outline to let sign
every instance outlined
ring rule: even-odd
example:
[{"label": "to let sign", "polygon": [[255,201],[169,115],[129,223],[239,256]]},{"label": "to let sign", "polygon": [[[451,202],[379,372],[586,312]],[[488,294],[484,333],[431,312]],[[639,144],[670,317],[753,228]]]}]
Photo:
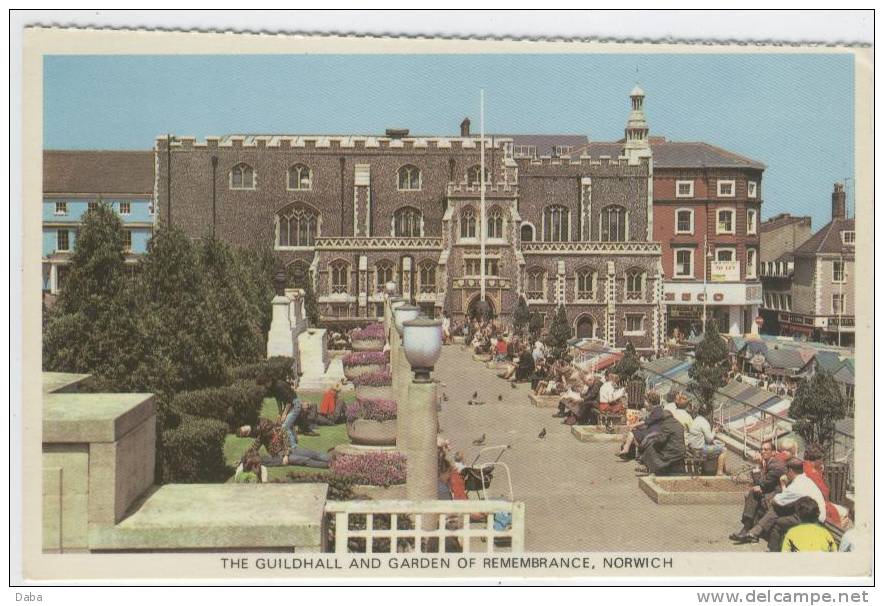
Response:
[{"label": "to let sign", "polygon": [[710,271],[710,281],[715,282],[738,282],[740,279],[740,265],[739,261],[712,261]]}]

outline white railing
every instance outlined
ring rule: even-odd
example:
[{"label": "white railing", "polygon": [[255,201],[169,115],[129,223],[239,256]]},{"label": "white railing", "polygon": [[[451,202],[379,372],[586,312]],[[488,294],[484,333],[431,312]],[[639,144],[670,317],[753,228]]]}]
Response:
[{"label": "white railing", "polygon": [[[387,500],[366,500],[362,501],[331,501],[326,504],[326,517],[334,520],[334,545],[326,531],[325,551],[341,554],[352,553],[404,553],[487,552],[506,551],[520,554],[524,551],[525,503],[500,500],[447,500],[425,501]],[[495,529],[495,514],[504,514],[497,519],[499,527],[503,518],[509,516],[508,524],[500,529]]]}]

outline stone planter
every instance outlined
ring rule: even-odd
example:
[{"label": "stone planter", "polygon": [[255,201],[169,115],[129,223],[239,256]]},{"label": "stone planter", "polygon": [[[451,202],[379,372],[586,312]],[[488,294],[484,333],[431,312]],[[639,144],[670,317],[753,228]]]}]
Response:
[{"label": "stone planter", "polygon": [[743,502],[744,496],[750,485],[746,482],[740,481],[728,476],[701,477],[679,476],[656,477],[652,475],[639,478],[639,488],[656,503],[660,505],[676,505],[699,504],[707,505],[722,504],[738,505]]},{"label": "stone planter", "polygon": [[381,337],[371,339],[354,339],[351,345],[353,351],[382,351],[386,341]]},{"label": "stone planter", "polygon": [[352,444],[374,446],[390,446],[395,445],[397,434],[397,423],[396,419],[381,421],[362,419],[357,419],[352,422],[348,422],[347,427],[347,432]]},{"label": "stone planter", "polygon": [[357,398],[364,399],[394,399],[392,385],[386,386],[355,385],[355,389]]},{"label": "stone planter", "polygon": [[386,363],[384,364],[361,365],[343,366],[343,373],[346,378],[351,381],[360,376],[366,374],[384,369],[387,365]]}]

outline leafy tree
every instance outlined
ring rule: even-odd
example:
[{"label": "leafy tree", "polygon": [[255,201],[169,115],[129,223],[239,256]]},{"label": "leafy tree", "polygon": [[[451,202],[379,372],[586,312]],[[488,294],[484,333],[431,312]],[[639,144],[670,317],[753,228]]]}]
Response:
[{"label": "leafy tree", "polygon": [[794,428],[807,442],[821,445],[826,451],[830,452],[835,437],[836,421],[845,418],[847,411],[846,403],[836,382],[829,372],[819,371],[809,380],[802,380],[790,405],[789,416],[795,420]]},{"label": "leafy tree", "polygon": [[311,326],[318,326],[320,318],[318,303],[314,289],[312,275],[307,277],[304,292],[304,307],[307,320]]},{"label": "leafy tree", "polygon": [[557,308],[549,330],[546,344],[550,348],[550,352],[553,358],[558,359],[566,354],[568,346],[567,341],[572,337],[571,328],[566,313],[565,308],[563,304],[559,304]]},{"label": "leafy tree", "polygon": [[[252,313],[256,313],[260,333],[265,339],[269,330],[272,318],[272,308],[271,301],[275,294],[273,279],[276,261],[271,248],[267,245],[262,247],[235,249],[234,253],[238,267],[244,274],[243,289],[252,307]],[[262,344],[262,353],[265,348]]]},{"label": "leafy tree", "polygon": [[527,302],[524,296],[519,296],[518,301],[513,316],[513,328],[516,333],[523,333],[524,331],[529,325],[531,321],[531,314],[529,310]]},{"label": "leafy tree", "polygon": [[640,360],[638,356],[635,348],[631,341],[628,341],[623,356],[612,369],[624,382],[628,382],[641,368]]},{"label": "leafy tree", "polygon": [[711,405],[716,391],[725,385],[727,381],[728,355],[727,347],[718,330],[717,322],[713,319],[708,319],[703,339],[698,345],[695,354],[695,361],[689,371],[690,380],[689,389],[703,404]]}]

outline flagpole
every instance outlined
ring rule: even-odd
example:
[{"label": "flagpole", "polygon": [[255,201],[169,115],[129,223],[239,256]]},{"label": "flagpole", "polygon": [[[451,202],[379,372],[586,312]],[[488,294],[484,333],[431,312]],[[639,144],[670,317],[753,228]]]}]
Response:
[{"label": "flagpole", "polygon": [[702,325],[701,334],[705,334],[707,319],[707,274],[708,252],[708,236],[704,234],[703,257],[704,260],[703,265],[703,296],[702,319]]},{"label": "flagpole", "polygon": [[484,89],[480,89],[480,173],[479,177],[480,181],[480,266],[480,300],[484,302],[486,298],[486,253],[485,249],[486,231],[485,204],[485,138],[484,115]]}]

